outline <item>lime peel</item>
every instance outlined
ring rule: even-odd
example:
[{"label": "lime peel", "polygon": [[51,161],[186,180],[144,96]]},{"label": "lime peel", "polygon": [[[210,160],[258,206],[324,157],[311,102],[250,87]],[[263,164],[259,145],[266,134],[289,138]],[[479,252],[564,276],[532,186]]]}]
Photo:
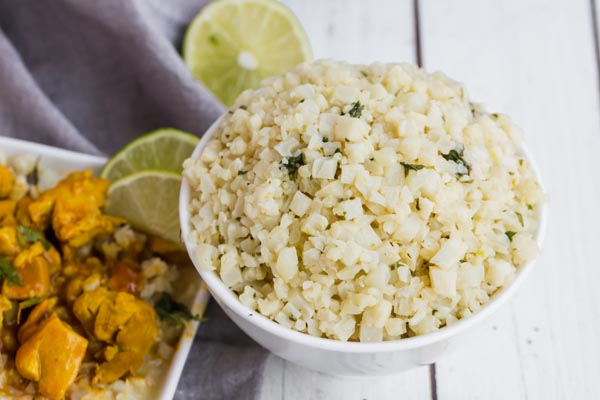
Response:
[{"label": "lime peel", "polygon": [[116,181],[111,185],[108,192],[107,209],[108,214],[126,219],[131,226],[141,231],[155,235],[181,245],[179,220],[178,199],[182,178],[180,174],[161,170],[147,170],[131,174]]},{"label": "lime peel", "polygon": [[139,171],[146,170],[161,170],[181,173],[183,161],[190,156],[200,139],[191,134],[172,128],[162,128],[139,137],[131,142],[113,156],[105,165],[100,173],[100,177],[114,181]]},{"label": "lime peel", "polygon": [[218,0],[207,5],[192,21],[185,34],[182,51],[184,60],[195,77],[206,85],[208,89],[227,106],[231,105],[243,90],[256,87],[265,78],[282,73],[300,63],[312,60],[312,53],[307,36],[294,14],[287,7],[273,0]]}]

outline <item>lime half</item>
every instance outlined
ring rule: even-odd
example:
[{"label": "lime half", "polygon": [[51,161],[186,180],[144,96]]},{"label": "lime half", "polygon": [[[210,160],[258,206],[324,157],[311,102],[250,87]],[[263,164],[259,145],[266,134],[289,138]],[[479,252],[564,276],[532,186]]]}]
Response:
[{"label": "lime half", "polygon": [[105,165],[100,173],[100,177],[114,181],[139,171],[146,170],[160,170],[181,173],[183,161],[191,155],[199,140],[196,136],[171,128],[163,128],[142,136],[131,142],[112,157]]},{"label": "lime half", "polygon": [[178,204],[178,200],[182,177],[177,173],[153,170],[134,173],[118,180],[111,185],[108,192],[107,209],[108,214],[126,219],[131,226],[141,231],[151,234],[181,245]]},{"label": "lime half", "polygon": [[313,59],[308,39],[298,20],[288,8],[273,0],[218,0],[209,4],[197,15],[188,28],[183,42],[183,58],[195,77],[206,85],[225,105],[230,106],[243,90],[256,87],[264,78],[280,74],[302,62]]}]

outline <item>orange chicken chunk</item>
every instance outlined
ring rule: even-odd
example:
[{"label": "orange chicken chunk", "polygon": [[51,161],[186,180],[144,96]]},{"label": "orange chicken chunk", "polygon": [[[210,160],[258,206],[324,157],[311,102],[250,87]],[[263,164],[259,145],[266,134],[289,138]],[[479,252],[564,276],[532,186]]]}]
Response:
[{"label": "orange chicken chunk", "polygon": [[12,257],[18,254],[20,250],[20,247],[17,238],[17,232],[15,226],[4,226],[0,228],[0,256],[5,256]]},{"label": "orange chicken chunk", "polygon": [[107,347],[105,353],[106,361],[100,365],[94,378],[94,383],[112,383],[127,373],[134,373],[142,364],[145,356],[155,342],[158,333],[155,312],[151,305],[126,292],[117,293],[101,288],[92,291],[83,293],[75,302],[73,308],[74,313],[88,332],[92,332],[97,339],[112,345]]},{"label": "orange chicken chunk", "polygon": [[45,250],[41,242],[36,242],[27,249],[20,252],[15,259],[13,264],[22,281],[22,285],[12,284],[5,279],[2,289],[2,294],[11,299],[26,299],[37,296],[44,297],[49,293],[50,286],[49,263],[45,256]]},{"label": "orange chicken chunk", "polygon": [[46,191],[28,205],[29,216],[34,226],[43,231],[51,222],[57,238],[62,242],[66,242],[73,247],[78,247],[88,242],[99,234],[112,232],[115,224],[122,221],[117,218],[103,215],[101,210],[105,203],[109,184],[108,180],[92,177],[91,169],[86,171],[73,173],[63,180],[54,188]]},{"label": "orange chicken chunk", "polygon": [[11,225],[15,225],[15,218],[14,216],[17,202],[14,200],[0,200],[0,223],[4,226]]},{"label": "orange chicken chunk", "polygon": [[14,186],[14,178],[11,172],[6,166],[0,165],[0,198],[4,198],[9,197],[11,193]]},{"label": "orange chicken chunk", "polygon": [[43,300],[32,309],[25,323],[21,325],[18,331],[18,338],[20,343],[23,343],[29,339],[39,328],[51,312],[53,308],[58,304],[58,297],[51,297]]},{"label": "orange chicken chunk", "polygon": [[19,348],[16,354],[16,369],[23,378],[38,382],[38,389],[41,394],[52,399],[62,399],[68,389],[74,381],[86,352],[88,341],[77,333],[66,323],[60,320],[56,314],[52,315],[42,323],[37,331],[30,336]]}]

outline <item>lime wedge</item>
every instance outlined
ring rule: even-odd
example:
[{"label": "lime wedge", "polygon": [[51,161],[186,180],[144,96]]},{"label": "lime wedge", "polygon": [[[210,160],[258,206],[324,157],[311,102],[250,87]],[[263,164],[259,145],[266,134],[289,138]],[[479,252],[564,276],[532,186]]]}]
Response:
[{"label": "lime wedge", "polygon": [[108,214],[126,219],[131,226],[139,230],[159,237],[181,245],[178,204],[178,200],[182,177],[177,173],[153,170],[134,173],[116,181],[110,186],[108,193],[107,208]]},{"label": "lime wedge", "polygon": [[195,77],[206,85],[225,105],[230,106],[243,90],[256,87],[264,78],[280,74],[302,62],[313,59],[308,39],[295,15],[286,7],[274,0],[218,0],[209,4],[197,15],[188,28],[183,42],[183,58]]},{"label": "lime wedge", "polygon": [[100,173],[100,177],[114,181],[139,171],[146,170],[160,170],[181,173],[183,161],[191,155],[199,140],[196,136],[171,128],[163,128],[144,135],[131,142],[112,157],[105,165]]}]

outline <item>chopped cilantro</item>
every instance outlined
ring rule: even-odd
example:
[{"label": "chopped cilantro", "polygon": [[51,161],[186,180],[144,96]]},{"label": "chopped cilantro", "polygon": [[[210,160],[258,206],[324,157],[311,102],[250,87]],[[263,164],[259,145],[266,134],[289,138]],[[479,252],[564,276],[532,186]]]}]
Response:
[{"label": "chopped cilantro", "polygon": [[20,324],[22,311],[29,308],[34,306],[41,302],[44,298],[36,296],[28,299],[24,301],[18,303],[17,318],[17,324]]},{"label": "chopped cilantro", "polygon": [[400,162],[400,163],[404,168],[404,170],[405,178],[411,170],[416,171],[423,169],[424,167],[423,165],[415,164],[411,164],[403,162]]},{"label": "chopped cilantro", "polygon": [[518,212],[515,212],[515,213],[517,216],[518,220],[522,227],[524,227],[524,220],[522,214]]},{"label": "chopped cilantro", "polygon": [[476,114],[477,112],[477,110],[474,104],[472,103],[470,103],[470,108],[473,118]]},{"label": "chopped cilantro", "polygon": [[29,299],[21,302],[18,305],[21,310],[29,308],[41,302],[43,298],[38,296],[30,298]]},{"label": "chopped cilantro", "polygon": [[[30,243],[41,242],[46,251],[50,249],[50,244],[44,237],[41,233],[30,229],[22,225],[18,225],[17,229],[20,234],[26,242]],[[25,246],[20,246],[23,247]]]},{"label": "chopped cilantro", "polygon": [[396,262],[392,264],[391,263],[390,268],[391,270],[395,270],[399,268],[401,266],[405,266],[405,264],[401,262]]},{"label": "chopped cilantro", "polygon": [[281,161],[280,164],[280,168],[285,168],[290,176],[294,177],[300,167],[305,164],[304,158],[304,154],[301,152],[297,154]]},{"label": "chopped cilantro", "polygon": [[506,231],[505,233],[508,238],[511,243],[513,239],[513,238],[516,234],[516,232],[512,231]]},{"label": "chopped cilantro", "polygon": [[245,170],[239,170],[238,173],[238,175],[244,175],[249,171]]},{"label": "chopped cilantro", "polygon": [[460,166],[461,165],[466,169],[466,173],[462,172],[458,172],[457,175],[459,177],[469,174],[471,170],[471,166],[463,159],[464,152],[464,148],[460,147],[451,150],[446,154],[442,154],[442,157],[447,160],[454,162]]},{"label": "chopped cilantro", "polygon": [[358,101],[354,103],[353,103],[352,107],[349,111],[348,114],[352,117],[356,118],[360,118],[363,110],[364,109],[364,105],[363,105]]},{"label": "chopped cilantro", "polygon": [[533,206],[531,204],[527,204],[528,211],[529,210],[533,210]]},{"label": "chopped cilantro", "polygon": [[201,320],[200,316],[192,314],[186,306],[173,300],[173,298],[167,293],[163,293],[159,299],[155,304],[154,307],[160,319],[165,321],[173,325],[178,325],[182,324],[184,320],[194,320],[199,321]]},{"label": "chopped cilantro", "polygon": [[326,143],[330,140],[326,137],[322,137],[322,142],[324,143]]},{"label": "chopped cilantro", "polygon": [[27,242],[25,242],[23,238],[19,235],[16,235],[16,239],[18,244],[21,249],[25,248],[27,246]]},{"label": "chopped cilantro", "polygon": [[23,283],[21,277],[15,269],[12,263],[7,259],[3,257],[0,257],[0,278],[6,279],[9,286],[11,286],[14,284],[21,286],[23,286]]}]

